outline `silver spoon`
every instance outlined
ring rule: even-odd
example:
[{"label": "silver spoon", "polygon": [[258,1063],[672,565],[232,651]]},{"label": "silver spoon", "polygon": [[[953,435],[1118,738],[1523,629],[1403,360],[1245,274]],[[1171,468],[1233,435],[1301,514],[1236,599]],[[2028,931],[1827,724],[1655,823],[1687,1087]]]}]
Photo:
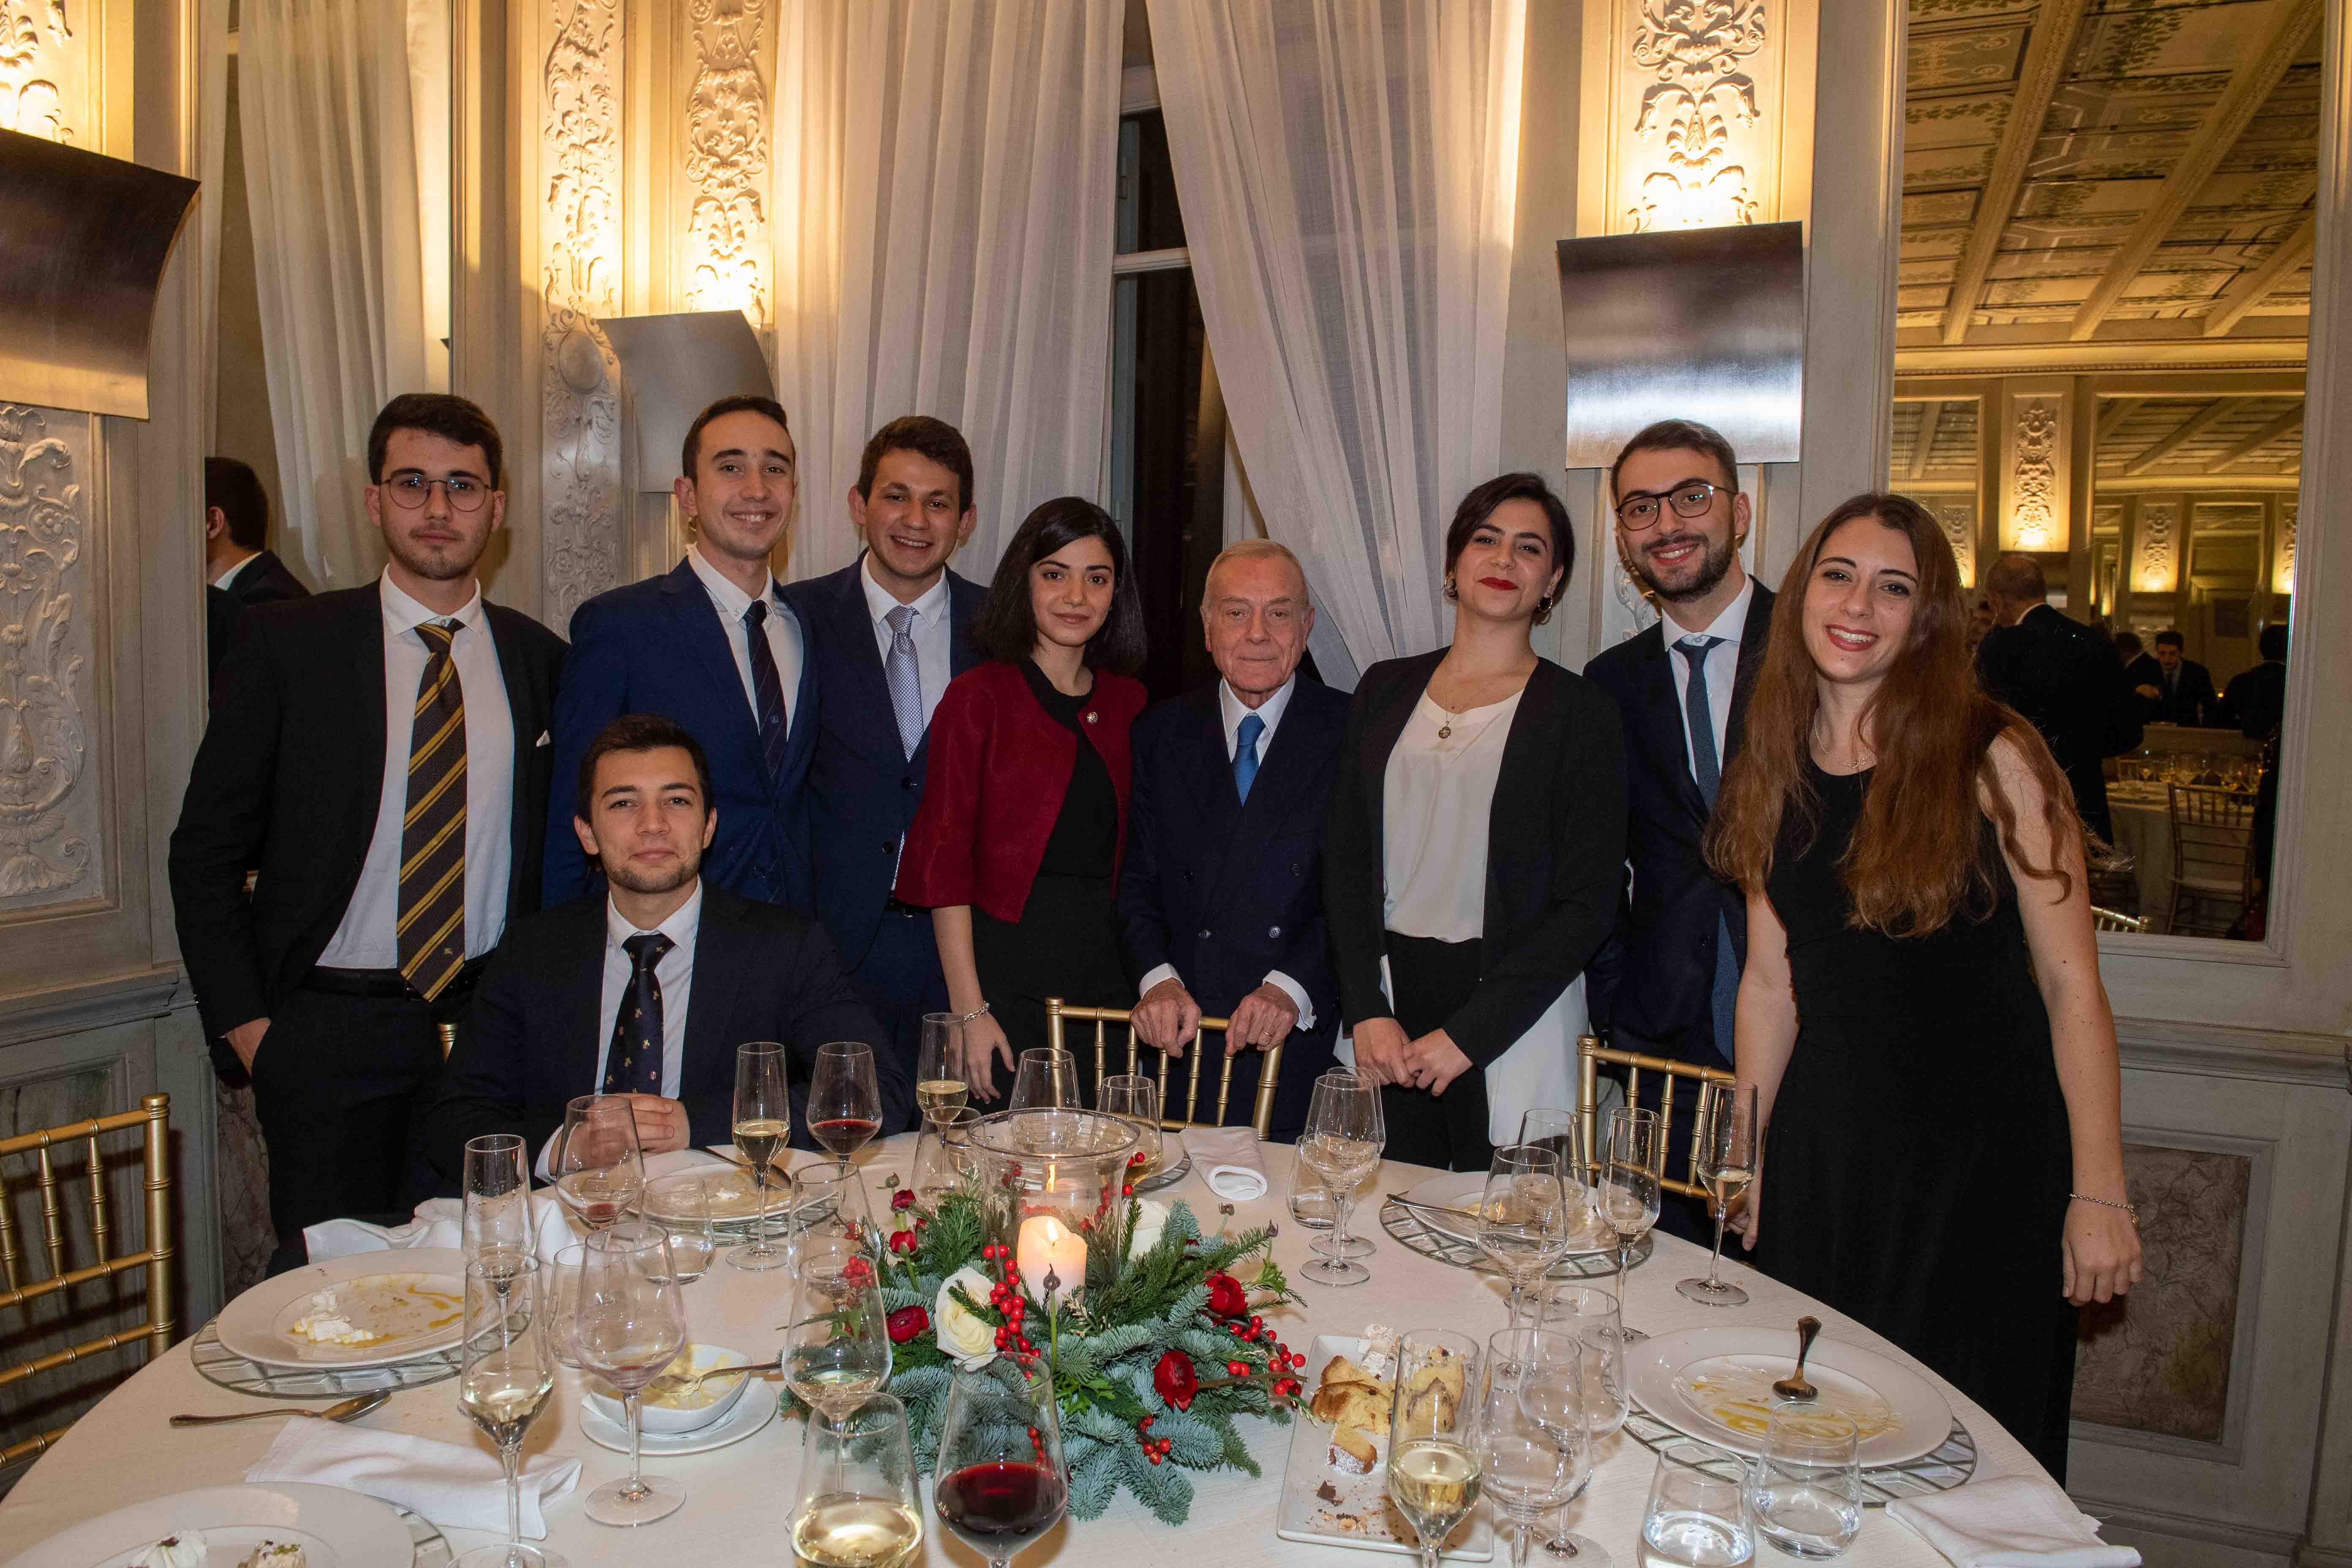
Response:
[{"label": "silver spoon", "polygon": [[1809,1315],[1798,1320],[1799,1352],[1794,1371],[1790,1378],[1777,1381],[1772,1385],[1773,1393],[1781,1399],[1799,1402],[1809,1402],[1818,1397],[1818,1390],[1802,1377],[1804,1363],[1812,1343],[1822,1326],[1819,1320]]},{"label": "silver spoon", "polygon": [[178,1414],[170,1417],[169,1425],[177,1427],[205,1426],[273,1416],[287,1415],[348,1422],[372,1412],[388,1400],[390,1391],[379,1391],[345,1399],[323,1409],[283,1408],[247,1411],[226,1415]]},{"label": "silver spoon", "polygon": [[677,1375],[666,1374],[656,1378],[645,1392],[652,1396],[658,1389],[660,1397],[673,1397],[696,1392],[706,1379],[741,1373],[745,1374],[782,1371],[782,1356],[776,1360],[765,1363],[712,1367],[699,1372]]}]

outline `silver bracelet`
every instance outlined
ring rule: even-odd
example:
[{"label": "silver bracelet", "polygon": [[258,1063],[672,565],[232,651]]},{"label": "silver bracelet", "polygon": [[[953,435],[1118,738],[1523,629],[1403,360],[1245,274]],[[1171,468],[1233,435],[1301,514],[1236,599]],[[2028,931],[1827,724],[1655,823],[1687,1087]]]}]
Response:
[{"label": "silver bracelet", "polygon": [[2101,1199],[2078,1193],[2070,1193],[2070,1200],[2086,1202],[2099,1205],[2121,1210],[2126,1213],[2137,1229],[2139,1224],[2136,1206],[2130,1203]]},{"label": "silver bracelet", "polygon": [[957,1015],[952,1021],[959,1025],[966,1025],[990,1014],[992,1005],[984,1001],[981,1006],[971,1012]]}]

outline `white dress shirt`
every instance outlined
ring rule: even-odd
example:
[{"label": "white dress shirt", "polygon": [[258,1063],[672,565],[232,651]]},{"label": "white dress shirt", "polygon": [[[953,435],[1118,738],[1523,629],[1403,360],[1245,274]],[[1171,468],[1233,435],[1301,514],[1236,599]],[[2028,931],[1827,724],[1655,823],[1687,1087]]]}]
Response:
[{"label": "white dress shirt", "polygon": [[512,847],[515,733],[499,658],[478,584],[470,601],[453,616],[442,617],[396,586],[387,572],[380,580],[387,727],[379,811],[360,879],[338,928],[317,962],[325,968],[394,969],[398,967],[399,875],[415,707],[428,656],[424,638],[415,628],[427,620],[448,619],[457,623],[451,653],[462,690],[465,721],[467,788],[464,862],[466,955],[470,959],[490,952],[502,935],[507,910]]},{"label": "white dress shirt", "polygon": [[214,579],[211,585],[226,591],[236,578],[260,553],[257,552],[242,558]]},{"label": "white dress shirt", "polygon": [[[663,1026],[662,1099],[679,1099],[686,1027],[692,982],[694,952],[703,899],[699,880],[685,903],[654,929],[674,943],[654,967],[662,995]],[[643,933],[619,912],[608,895],[606,934],[598,1017],[601,1033],[593,1079],[575,1088],[580,1094],[601,1093],[607,1068],[614,1023],[632,980],[635,966],[625,944],[633,936]],[[550,1163],[554,1145],[562,1134],[560,1127],[538,1154],[539,1179],[554,1180]]]},{"label": "white dress shirt", "polygon": [[[952,676],[950,593],[944,570],[935,584],[910,605],[916,615],[909,632],[915,645],[923,722],[926,729]],[[887,673],[893,635],[887,617],[900,604],[872,577],[870,552],[858,574],[883,668]]]},{"label": "white dress shirt", "polygon": [[[1226,681],[1220,679],[1218,690],[1228,765],[1233,762],[1238,748],[1238,730],[1244,717],[1255,711],[1265,725],[1257,742],[1257,759],[1262,769],[1269,752],[1275,733],[1297,685],[1295,674],[1255,710],[1248,708]],[[1295,1027],[1303,1031],[1315,1027],[1316,1017],[1309,997],[1300,984],[1282,971],[1269,971],[1264,979],[1291,997],[1298,1015]],[[1147,994],[1164,980],[1180,977],[1173,964],[1162,963],[1143,975],[1139,995]]]},{"label": "white dress shirt", "polygon": [[[698,543],[687,552],[688,563],[707,591],[722,625],[722,632],[739,674],[756,730],[759,719],[759,707],[744,617],[753,599],[705,559]],[[778,672],[788,731],[803,719],[797,705],[803,663],[803,632],[796,616],[774,589],[772,578],[764,629]]]},{"label": "white dress shirt", "polygon": [[1677,713],[1685,734],[1686,761],[1695,769],[1688,722],[1687,697],[1691,659],[1675,647],[1684,637],[1702,635],[1722,638],[1704,658],[1710,721],[1718,773],[1724,764],[1727,724],[1736,682],[1740,645],[1756,584],[1748,575],[1739,594],[1707,627],[1696,634],[1679,626],[1668,614],[1660,624],[1674,679]]}]

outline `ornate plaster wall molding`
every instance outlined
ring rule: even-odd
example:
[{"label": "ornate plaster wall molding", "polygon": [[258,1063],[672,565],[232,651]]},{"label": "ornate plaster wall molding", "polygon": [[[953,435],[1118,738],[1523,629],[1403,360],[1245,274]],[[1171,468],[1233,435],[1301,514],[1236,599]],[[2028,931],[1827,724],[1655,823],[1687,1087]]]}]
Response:
[{"label": "ornate plaster wall molding", "polygon": [[617,310],[623,250],[621,102],[623,28],[618,0],[550,0],[551,41],[542,73],[540,132],[545,202],[542,216],[542,506],[544,619],[560,629],[582,601],[617,584],[622,555],[621,417],[618,363],[596,320]]},{"label": "ornate plaster wall molding", "polygon": [[1757,221],[1759,203],[1745,162],[1735,157],[1735,138],[1759,122],[1758,83],[1749,61],[1767,47],[1766,0],[1643,0],[1629,54],[1633,67],[1655,78],[1642,96],[1632,135],[1636,143],[1657,138],[1664,165],[1648,170],[1626,217],[1629,228],[1640,230]]},{"label": "ornate plaster wall molding", "polygon": [[1973,500],[1955,500],[1935,506],[1934,514],[1951,546],[1962,584],[1972,588],[1975,579],[1975,544],[1977,509]]},{"label": "ornate plaster wall molding", "polygon": [[70,144],[78,142],[77,123],[87,109],[83,75],[87,66],[87,44],[78,39],[68,15],[67,0],[0,0],[0,128]]},{"label": "ornate plaster wall molding", "polygon": [[2145,502],[2139,511],[2132,580],[2136,592],[2169,593],[2176,589],[2179,542],[2179,508],[2176,502]]},{"label": "ornate plaster wall molding", "polygon": [[769,88],[758,67],[766,0],[692,0],[690,14],[698,66],[687,99],[686,174],[694,189],[687,237],[687,297],[695,310],[742,309],[757,333],[770,327],[769,241],[763,198],[769,170]]},{"label": "ornate plaster wall molding", "polygon": [[2054,461],[2059,412],[2053,400],[2036,398],[2021,402],[2017,408],[2015,458],[2012,467],[2012,521],[2018,543],[2025,549],[2050,549],[2055,530],[2059,474]]},{"label": "ornate plaster wall molding", "polygon": [[83,487],[75,477],[89,466],[89,416],[0,404],[0,908],[13,910],[91,896],[98,816],[93,784],[87,780],[89,738],[79,689],[89,658],[89,584],[81,552],[89,527]]}]

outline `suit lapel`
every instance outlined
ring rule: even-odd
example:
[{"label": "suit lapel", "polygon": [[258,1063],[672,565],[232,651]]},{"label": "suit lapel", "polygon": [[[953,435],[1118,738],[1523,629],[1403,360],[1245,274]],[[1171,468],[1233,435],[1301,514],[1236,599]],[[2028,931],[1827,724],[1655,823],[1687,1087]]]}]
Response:
[{"label": "suit lapel", "polygon": [[862,583],[863,555],[823,595],[828,641],[845,650],[846,688],[854,701],[853,710],[871,716],[876,733],[894,754],[901,751],[886,673],[869,619]]},{"label": "suit lapel", "polygon": [[715,1064],[723,1061],[731,1073],[734,1047],[742,1042],[730,1038],[735,999],[742,975],[757,953],[738,951],[737,936],[742,931],[740,902],[721,889],[707,881],[703,885],[704,900],[696,934],[692,984],[683,1039],[686,1059],[680,1063],[679,1081],[682,1094],[688,1092],[701,1070],[717,1070]]},{"label": "suit lapel", "polygon": [[359,730],[356,757],[362,783],[354,804],[362,809],[353,829],[362,852],[353,861],[353,883],[382,806],[383,784],[388,747],[388,716],[386,689],[386,643],[380,579],[376,592],[355,598],[353,622],[348,643],[352,658],[350,679],[355,696],[354,721]]},{"label": "suit lapel", "polygon": [[[743,692],[741,679],[709,595],[689,563],[683,560],[666,580],[664,590],[682,639],[694,649],[716,691],[724,695],[720,706],[731,714],[731,724],[740,728],[740,739],[755,757],[761,754],[760,732]],[[803,647],[803,684],[811,665]]]},{"label": "suit lapel", "polygon": [[[1252,868],[1260,851],[1275,836],[1284,812],[1297,797],[1296,782],[1312,767],[1315,758],[1325,752],[1326,742],[1301,700],[1301,677],[1270,742],[1266,742],[1248,801],[1240,803],[1233,817],[1213,895],[1213,905],[1225,902],[1227,885]],[[1207,753],[1213,763],[1224,763],[1222,711],[1213,706],[1212,750]],[[1236,800],[1230,767],[1223,768],[1225,800]]]},{"label": "suit lapel", "polygon": [[557,1020],[553,1037],[562,1043],[568,1066],[562,1083],[569,1097],[602,1091],[596,1065],[611,1033],[613,1019],[603,1016],[604,968],[606,942],[606,898],[597,897],[578,900],[579,924],[567,932],[562,948],[562,973],[552,977]]},{"label": "suit lapel", "polygon": [[1430,680],[1449,648],[1443,647],[1411,661],[1411,673],[1397,681],[1383,710],[1369,719],[1362,732],[1357,765],[1360,770],[1370,818],[1370,842],[1374,855],[1379,855],[1385,841],[1384,783],[1387,762]]},{"label": "suit lapel", "polygon": [[1647,641],[1641,654],[1642,695],[1636,706],[1641,744],[1650,752],[1654,769],[1670,779],[1676,796],[1690,815],[1703,822],[1709,812],[1691,769],[1682,704],[1678,696],[1662,621],[1642,635]]},{"label": "suit lapel", "polygon": [[1746,710],[1767,648],[1775,595],[1759,583],[1756,587],[1742,629],[1730,710],[1727,723],[1724,766],[1737,756],[1744,742]]},{"label": "suit lapel", "polygon": [[[512,739],[510,799],[511,845],[520,847],[528,843],[528,816],[531,805],[527,785],[540,729],[541,704],[536,702],[522,651],[509,637],[501,613],[484,600],[485,623],[490,632],[507,698]],[[524,884],[523,878],[509,876],[509,921],[519,913]]]}]

